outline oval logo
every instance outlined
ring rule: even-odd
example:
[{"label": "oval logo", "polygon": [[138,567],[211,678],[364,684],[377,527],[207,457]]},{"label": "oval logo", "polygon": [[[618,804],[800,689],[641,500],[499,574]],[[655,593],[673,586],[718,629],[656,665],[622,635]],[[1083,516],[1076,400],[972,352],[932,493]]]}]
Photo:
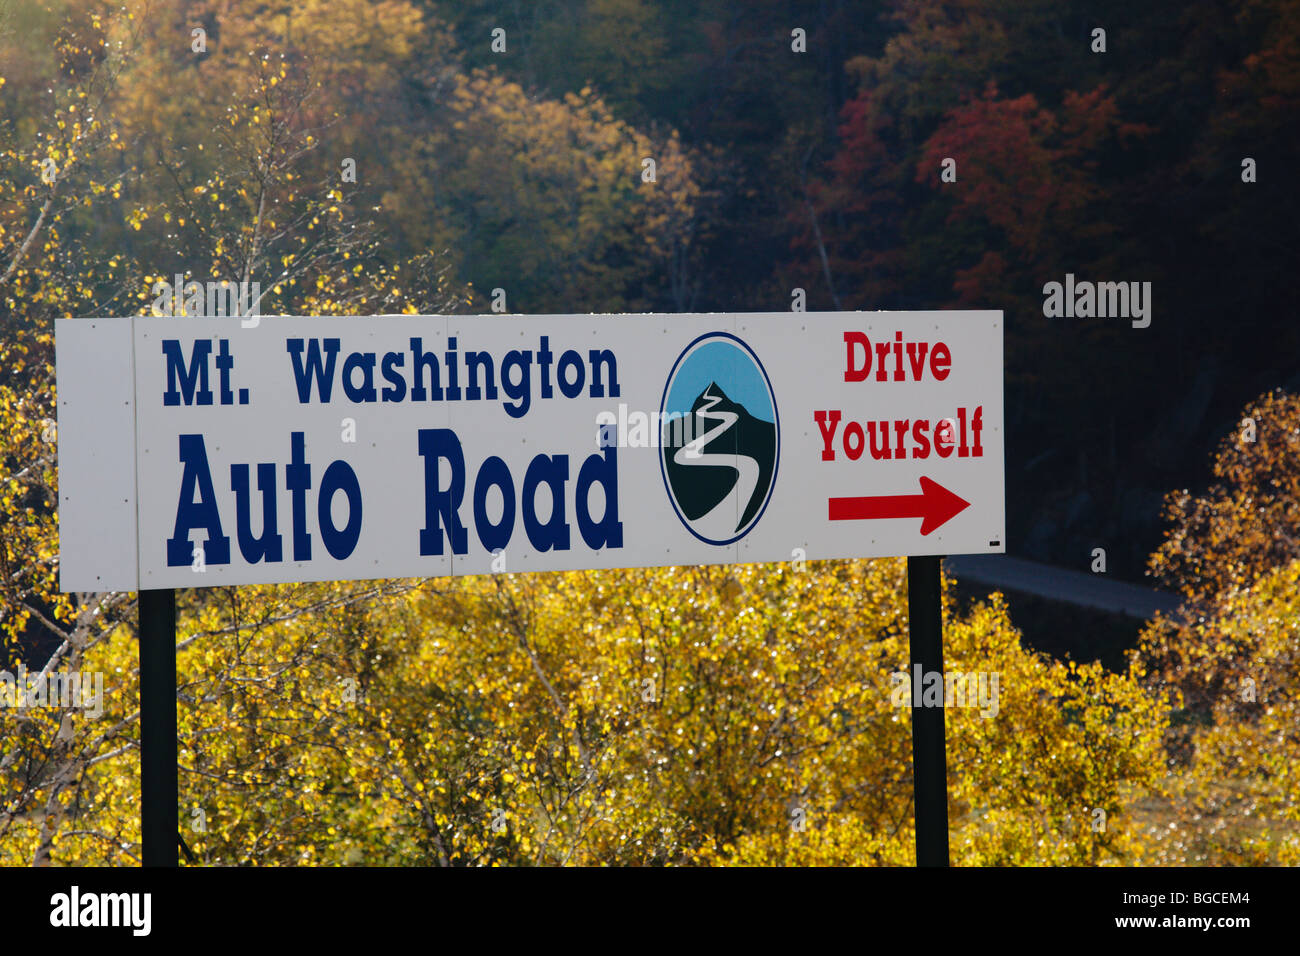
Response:
[{"label": "oval logo", "polygon": [[761,362],[745,342],[730,333],[714,332],[700,336],[684,349],[670,372],[661,405],[661,465],[666,489],[679,518],[691,533],[708,544],[727,545],[738,541],[754,527],[766,508],[775,483],[780,449],[779,418],[771,384]]}]

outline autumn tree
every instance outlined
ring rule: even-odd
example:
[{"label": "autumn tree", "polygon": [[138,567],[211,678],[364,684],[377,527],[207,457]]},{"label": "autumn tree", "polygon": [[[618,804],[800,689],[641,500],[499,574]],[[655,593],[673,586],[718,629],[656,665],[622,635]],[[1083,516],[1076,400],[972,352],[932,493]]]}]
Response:
[{"label": "autumn tree", "polygon": [[[105,675],[106,719],[93,718],[63,702],[51,707],[7,706],[0,715],[8,745],[0,756],[4,777],[0,822],[7,860],[41,864],[67,858],[129,863],[138,857],[138,827],[130,807],[138,804],[135,606],[130,594],[65,594],[59,593],[52,318],[150,310],[163,247],[178,247],[190,275],[211,263],[211,272],[239,279],[266,277],[276,304],[299,311],[449,311],[460,301],[436,256],[417,257],[402,265],[376,262],[374,237],[361,230],[336,186],[315,190],[302,182],[302,162],[319,140],[301,107],[315,87],[280,58],[255,60],[231,87],[198,84],[206,108],[186,128],[156,129],[133,109],[148,71],[156,21],[144,22],[138,4],[109,11],[90,3],[62,25],[38,21],[32,30],[58,29],[45,127],[10,120],[5,124],[4,175],[0,180],[0,295],[5,323],[0,381],[0,611],[5,666],[30,660],[42,677],[70,672]],[[220,169],[177,156],[214,129],[228,156]],[[128,165],[118,155],[127,141],[153,157],[154,165]],[[19,101],[37,99],[38,76],[22,75]],[[4,64],[12,64],[14,48],[33,38],[4,36]],[[133,237],[108,256],[88,252],[97,242],[114,246],[122,236]],[[187,626],[200,615],[207,600],[195,599],[187,608]]]},{"label": "autumn tree", "polygon": [[1221,698],[1225,687],[1234,686],[1247,659],[1231,641],[1224,643],[1215,628],[1229,595],[1251,588],[1260,578],[1300,557],[1300,399],[1281,390],[1265,394],[1242,408],[1238,424],[1220,443],[1212,465],[1213,482],[1205,492],[1195,495],[1185,488],[1170,493],[1166,499],[1166,538],[1150,559],[1150,574],[1183,598],[1184,610],[1180,615],[1162,618],[1146,631],[1144,650],[1157,665],[1160,678],[1187,695],[1187,708],[1198,710]]},{"label": "autumn tree", "polygon": [[689,255],[701,191],[694,179],[691,157],[671,130],[654,140],[615,117],[596,93],[587,88],[558,100],[542,99],[494,73],[479,71],[459,79],[450,93],[446,116],[435,125],[424,152],[430,167],[422,175],[434,178],[432,217],[414,226],[421,246],[448,250],[458,272],[486,297],[495,287],[506,290],[508,310],[534,313],[644,310],[652,278],[679,274],[682,255]]},{"label": "autumn tree", "polygon": [[1159,831],[1156,854],[1161,860],[1259,865],[1295,861],[1300,853],[1292,769],[1297,759],[1296,709],[1300,694],[1300,674],[1296,670],[1297,572],[1300,567],[1300,473],[1295,465],[1300,447],[1300,402],[1287,392],[1273,391],[1244,406],[1238,425],[1221,441],[1213,463],[1213,484],[1199,495],[1182,488],[1166,496],[1166,538],[1150,559],[1150,574],[1183,598],[1181,611],[1156,618],[1143,632],[1136,656],[1150,669],[1149,684],[1176,697],[1182,705],[1173,714],[1167,745],[1172,760],[1165,807],[1177,824]]},{"label": "autumn tree", "polygon": [[[216,697],[196,698],[187,721],[207,772],[187,777],[187,801],[222,824],[188,838],[201,860],[296,859],[324,862],[487,864],[779,862],[908,863],[912,852],[909,712],[895,703],[892,674],[907,667],[902,562],[834,562],[807,568],[757,566],[484,576],[427,583],[401,599],[337,606],[262,635],[258,602],[212,604],[205,633],[229,633],[238,614],[243,680],[204,680]],[[1126,807],[1160,770],[1155,755],[1164,727],[1158,701],[1145,697],[1134,678],[1053,664],[1023,650],[1001,604],[950,621],[952,666],[995,670],[1002,680],[997,716],[956,709],[950,719],[951,786],[961,859],[969,863],[1042,861],[1089,863],[1130,860],[1137,849]],[[186,656],[207,644],[204,674],[224,673],[225,642],[195,641]],[[198,732],[205,722],[232,720],[242,729],[218,741]],[[259,657],[283,662],[296,632],[295,667],[258,665]],[[259,792],[278,810],[242,809]],[[254,706],[260,733],[241,736]],[[282,813],[296,823],[268,835]]]},{"label": "autumn tree", "polygon": [[1193,673],[1188,676],[1215,687],[1200,697],[1205,709],[1194,722],[1185,765],[1170,782],[1170,812],[1177,826],[1165,828],[1155,846],[1161,860],[1214,865],[1294,865],[1300,861],[1300,811],[1295,798],[1300,789],[1295,770],[1300,764],[1300,577],[1300,561],[1293,560],[1262,573],[1248,586],[1234,587],[1224,594],[1213,616],[1183,637],[1198,642],[1187,649]]}]

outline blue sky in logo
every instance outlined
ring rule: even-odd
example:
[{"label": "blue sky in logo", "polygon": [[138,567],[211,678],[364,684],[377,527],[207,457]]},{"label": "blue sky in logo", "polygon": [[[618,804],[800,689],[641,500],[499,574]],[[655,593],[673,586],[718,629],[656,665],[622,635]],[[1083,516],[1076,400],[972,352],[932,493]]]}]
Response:
[{"label": "blue sky in logo", "polygon": [[769,422],[774,422],[774,412],[764,377],[749,354],[737,344],[727,339],[718,339],[706,342],[695,349],[678,367],[667,397],[664,413],[688,414],[695,400],[710,382],[716,382],[730,399],[742,405],[756,418]]}]

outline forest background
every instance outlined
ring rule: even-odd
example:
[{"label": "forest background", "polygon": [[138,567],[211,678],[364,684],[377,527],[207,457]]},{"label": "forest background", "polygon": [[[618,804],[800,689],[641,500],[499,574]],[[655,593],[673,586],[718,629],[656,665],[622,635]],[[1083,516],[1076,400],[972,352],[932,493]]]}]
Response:
[{"label": "forest background", "polygon": [[[1030,649],[1007,598],[947,598],[947,666],[1002,676],[998,717],[954,709],[948,719],[954,863],[1300,862],[1296,776],[1300,746],[1300,339],[1294,174],[1300,101],[1300,4],[1278,0],[1158,2],[751,0],[464,0],[0,0],[0,667],[105,673],[105,713],[96,720],[69,708],[0,708],[0,863],[138,862],[138,700],[134,594],[58,594],[53,318],[147,313],[156,279],[259,280],[264,314],[478,313],[500,287],[512,312],[781,311],[801,288],[808,309],[996,308],[1006,311],[1007,535],[1014,553],[1085,570],[1096,546],[1108,551],[1108,573],[1177,591],[1184,609],[1147,624],[1118,662],[1089,655],[1087,633],[1062,638],[1075,657]],[[181,827],[188,859],[208,863],[910,863],[912,853],[909,713],[891,703],[890,675],[906,663],[905,574],[898,560],[194,590],[180,598]],[[1153,283],[1152,323],[1044,317],[1043,285],[1065,278]]]}]

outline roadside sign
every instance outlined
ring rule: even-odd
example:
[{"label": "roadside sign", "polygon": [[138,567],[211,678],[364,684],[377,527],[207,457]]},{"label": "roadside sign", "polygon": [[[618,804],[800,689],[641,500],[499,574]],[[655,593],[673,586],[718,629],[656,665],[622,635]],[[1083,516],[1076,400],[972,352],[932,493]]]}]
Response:
[{"label": "roadside sign", "polygon": [[61,588],[91,591],[549,570],[1003,552],[1005,544],[1001,312],[959,311],[660,315],[263,317],[251,328],[235,319],[161,318],[69,319],[56,322],[59,425]]}]

